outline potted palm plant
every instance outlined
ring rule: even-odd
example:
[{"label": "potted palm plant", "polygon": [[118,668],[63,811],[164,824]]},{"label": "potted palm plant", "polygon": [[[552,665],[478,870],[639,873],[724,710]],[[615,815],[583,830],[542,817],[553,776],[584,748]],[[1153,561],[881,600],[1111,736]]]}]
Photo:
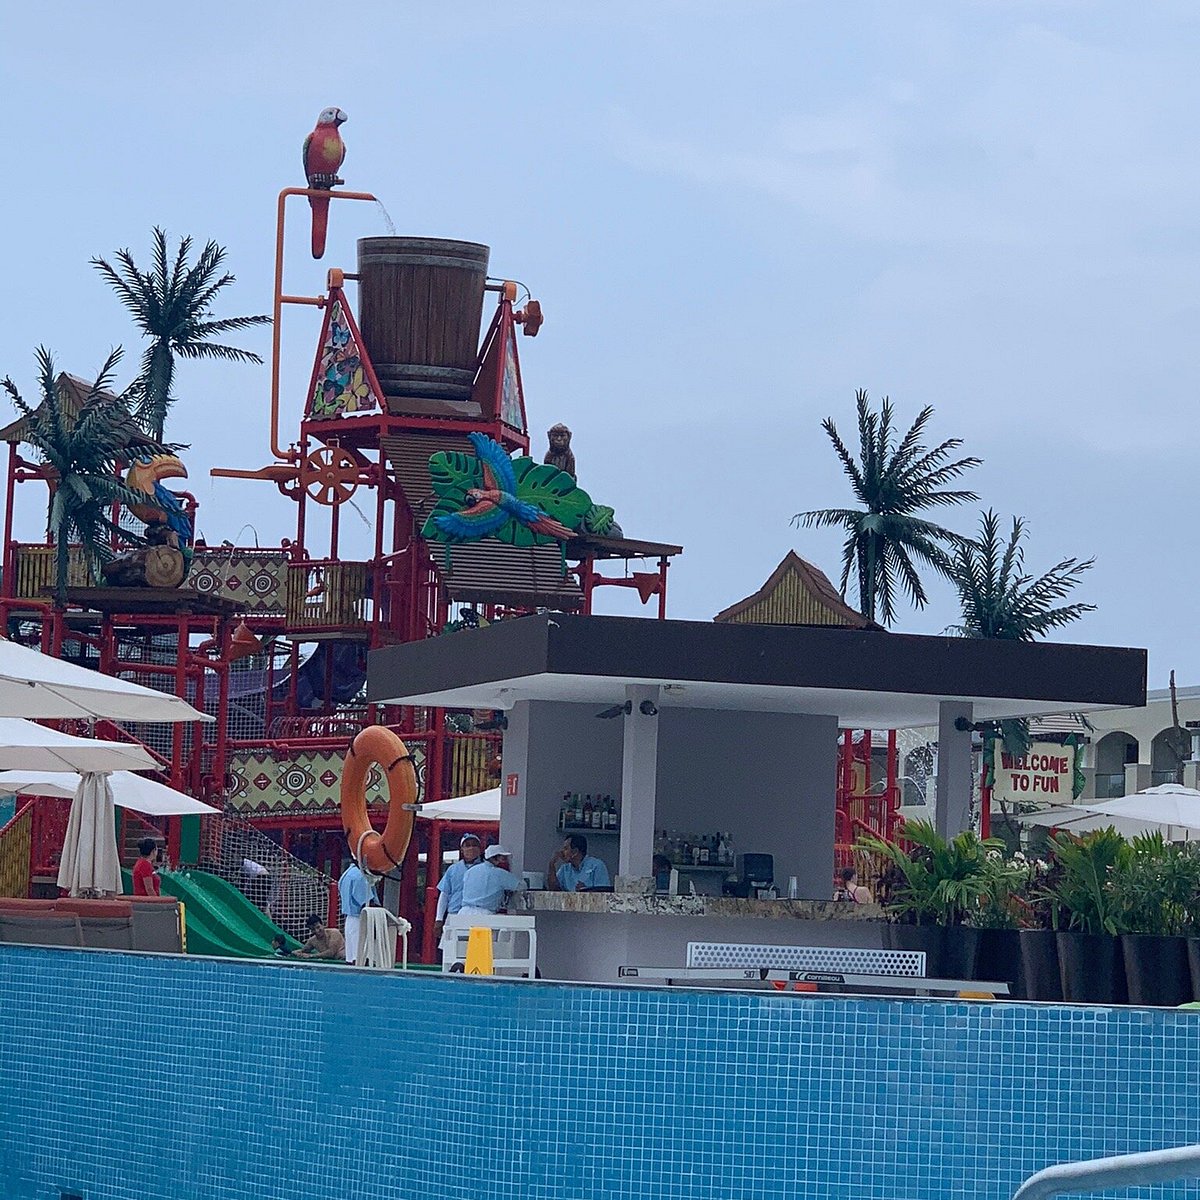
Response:
[{"label": "potted palm plant", "polygon": [[966,914],[974,911],[987,887],[986,878],[989,852],[1001,852],[1002,842],[998,839],[981,839],[969,830],[947,841],[928,820],[905,821],[902,837],[913,847],[908,851],[895,843],[868,836],[861,839],[861,845],[883,856],[889,865],[893,881],[884,903],[893,922],[889,927],[889,944],[896,948],[925,950],[927,974],[969,979],[973,973],[978,930],[964,925]]},{"label": "potted palm plant", "polygon": [[1057,833],[1051,842],[1058,869],[1045,885],[1056,925],[1065,914],[1068,928],[1058,928],[1057,941],[1063,999],[1099,1003],[1119,1003],[1125,1000],[1124,974],[1121,960],[1116,906],[1113,891],[1113,875],[1129,851],[1126,842],[1111,827],[1078,836],[1065,832]]},{"label": "potted palm plant", "polygon": [[1018,898],[1022,908],[1021,927],[1018,935],[1020,955],[1019,987],[1024,998],[1048,1002],[1061,1001],[1063,996],[1056,931],[1062,922],[1061,908],[1055,899],[1055,885],[1062,873],[1061,864],[1052,856],[1050,860],[1035,859],[1024,887],[1024,895]]},{"label": "potted palm plant", "polygon": [[1160,833],[1136,837],[1113,873],[1112,887],[1129,1000],[1136,1004],[1176,1006],[1192,999],[1192,983],[1189,970],[1187,934],[1192,926],[1193,903],[1200,880],[1200,860],[1186,847],[1166,842]]},{"label": "potted palm plant", "polygon": [[968,918],[977,933],[973,978],[988,981],[1004,981],[1010,985],[1010,996],[1021,999],[1025,994],[1021,986],[1020,959],[1020,920],[1022,913],[1020,895],[1030,876],[1031,866],[1023,853],[1018,852],[1010,860],[992,850],[987,854],[983,880],[984,886],[974,910]]}]

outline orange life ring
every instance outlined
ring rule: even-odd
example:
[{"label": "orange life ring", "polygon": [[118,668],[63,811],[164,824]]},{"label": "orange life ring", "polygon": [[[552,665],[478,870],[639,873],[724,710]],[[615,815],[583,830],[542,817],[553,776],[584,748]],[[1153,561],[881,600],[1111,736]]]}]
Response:
[{"label": "orange life ring", "polygon": [[[376,873],[384,873],[402,864],[413,831],[414,811],[409,806],[417,803],[418,793],[417,779],[412,757],[404,743],[394,732],[382,726],[373,726],[360,731],[352,741],[344,761],[340,794],[340,803],[343,825],[351,851],[359,865]],[[384,770],[389,792],[389,813],[383,834],[375,831],[368,816],[365,785],[372,764],[377,764]]]}]

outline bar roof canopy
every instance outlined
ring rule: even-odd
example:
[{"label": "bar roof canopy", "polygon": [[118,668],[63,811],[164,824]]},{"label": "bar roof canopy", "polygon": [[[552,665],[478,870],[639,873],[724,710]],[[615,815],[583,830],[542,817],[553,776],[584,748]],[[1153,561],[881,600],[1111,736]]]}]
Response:
[{"label": "bar roof canopy", "polygon": [[374,651],[369,658],[368,697],[371,702],[459,708],[509,709],[521,699],[606,704],[623,703],[627,684],[662,685],[660,705],[727,710],[776,711],[836,715],[842,727],[897,728],[936,724],[940,700],[972,702],[975,721],[1145,704],[1146,651],[1138,649],[923,636],[829,627],[728,624],[544,613]]}]

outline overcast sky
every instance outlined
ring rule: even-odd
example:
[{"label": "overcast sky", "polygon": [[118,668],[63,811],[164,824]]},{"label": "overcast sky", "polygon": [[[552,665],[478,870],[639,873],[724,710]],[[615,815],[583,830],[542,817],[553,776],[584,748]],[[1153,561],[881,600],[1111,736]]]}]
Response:
[{"label": "overcast sky", "polygon": [[[854,388],[890,395],[903,419],[932,403],[934,437],[958,436],[986,462],[971,479],[984,504],[1028,518],[1031,568],[1073,553],[1099,560],[1079,596],[1099,606],[1068,638],[1150,648],[1152,685],[1200,682],[1200,643],[1194,635],[1197,364],[1195,352],[1200,268],[1199,10],[1191,3],[666,3],[447,4],[379,3],[3,5],[0,62],[10,132],[2,252],[8,295],[0,337],[0,368],[33,392],[33,346],[46,342],[66,370],[94,373],[112,343],[126,344],[128,378],[142,349],[136,333],[87,260],[126,245],[145,260],[152,225],[225,243],[238,278],[218,315],[270,311],[275,194],[303,182],[299,145],[326,104],[348,112],[346,183],[381,196],[399,233],[480,240],[492,246],[491,273],[527,281],[547,313],[541,335],[519,346],[537,457],[550,423],[572,426],[582,486],[615,509],[627,534],[686,546],[671,576],[670,614],[702,620],[757,588],[790,547],[838,578],[840,537],[790,528],[795,511],[849,503],[849,491],[818,423],[829,414],[851,436]],[[212,482],[208,467],[267,464],[268,368],[183,363],[169,436],[184,443],[207,539],[271,543],[293,532],[294,508],[268,484]],[[356,237],[387,232],[381,213],[335,205],[327,259],[313,264],[300,209],[287,254],[287,289],[315,293],[331,264],[353,270]],[[285,431],[297,425],[319,330],[313,311],[285,314]],[[930,608],[902,614],[896,629],[938,633],[958,615],[948,586],[933,582]],[[613,589],[607,611],[638,611],[636,597]],[[945,520],[966,532],[979,514],[964,508]],[[269,337],[243,339],[266,356]]]}]

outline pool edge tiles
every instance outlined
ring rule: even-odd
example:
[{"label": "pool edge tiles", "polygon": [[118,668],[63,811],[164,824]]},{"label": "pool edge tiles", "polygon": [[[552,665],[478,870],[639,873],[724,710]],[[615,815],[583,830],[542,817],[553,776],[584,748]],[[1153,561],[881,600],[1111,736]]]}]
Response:
[{"label": "pool edge tiles", "polygon": [[[1004,1200],[1027,1174],[1053,1162],[1200,1141],[1200,1013],[915,999],[844,998],[573,984],[517,984],[213,959],[0,946],[0,1194],[22,1200],[56,1200],[64,1189],[90,1200],[392,1197],[677,1200],[940,1200],[950,1194]],[[1200,1198],[1200,1183],[1141,1189],[1126,1195]]]}]

